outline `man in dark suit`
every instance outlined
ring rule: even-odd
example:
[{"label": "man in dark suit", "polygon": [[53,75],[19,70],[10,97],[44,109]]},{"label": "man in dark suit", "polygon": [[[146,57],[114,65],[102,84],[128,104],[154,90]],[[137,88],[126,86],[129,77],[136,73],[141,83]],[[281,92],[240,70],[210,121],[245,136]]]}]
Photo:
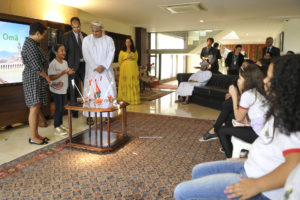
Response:
[{"label": "man in dark suit", "polygon": [[[82,39],[88,35],[82,32],[81,31],[81,27],[80,20],[78,17],[74,17],[69,21],[71,21],[72,31],[68,32],[64,34],[62,39],[62,43],[65,47],[66,51],[66,59],[68,63],[69,68],[70,68],[74,69],[75,73],[74,75],[69,75],[69,80],[70,80],[74,79],[77,86],[78,84],[79,86],[79,79],[83,82],[84,82],[85,70],[85,63],[83,58],[82,49]],[[71,83],[69,83],[70,95],[70,99],[71,103],[75,103],[78,96],[79,95],[75,88],[74,89]],[[73,110],[72,114],[74,118],[78,118],[78,112]]]},{"label": "man in dark suit", "polygon": [[212,38],[208,38],[207,41],[207,46],[202,49],[200,56],[202,60],[202,61],[206,61],[210,64],[209,65],[208,69],[213,73],[221,73],[218,71],[219,69],[217,55],[217,50],[211,45],[214,43],[214,39]]},{"label": "man in dark suit", "polygon": [[274,57],[279,57],[280,55],[280,49],[271,45],[273,45],[273,39],[272,37],[268,37],[267,39],[266,37],[266,46],[267,47],[263,48],[263,53],[262,57],[265,57],[263,56],[267,53],[265,52],[270,52],[273,56]]}]

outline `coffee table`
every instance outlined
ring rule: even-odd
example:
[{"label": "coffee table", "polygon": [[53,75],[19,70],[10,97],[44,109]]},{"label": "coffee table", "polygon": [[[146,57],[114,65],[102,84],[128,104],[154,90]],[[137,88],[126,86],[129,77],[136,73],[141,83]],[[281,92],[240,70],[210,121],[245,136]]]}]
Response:
[{"label": "coffee table", "polygon": [[[98,151],[102,152],[107,151],[112,151],[121,145],[125,144],[129,139],[127,132],[127,125],[126,108],[129,104],[125,102],[119,102],[118,106],[115,105],[97,106],[91,103],[85,104],[80,103],[71,105],[66,105],[65,108],[68,112],[69,134],[68,141],[65,143],[69,146],[77,148],[81,148],[94,151]],[[95,123],[93,127],[90,124],[88,129],[78,134],[73,137],[72,134],[72,122],[71,111],[87,111],[90,118],[92,112],[94,112],[96,116],[100,115],[100,120],[99,124],[96,117],[94,121]],[[120,131],[111,131],[111,121],[110,117],[112,112],[120,110],[122,112],[121,117],[122,123],[122,127]],[[102,121],[102,114],[107,112],[107,128],[103,131],[104,125]]]}]

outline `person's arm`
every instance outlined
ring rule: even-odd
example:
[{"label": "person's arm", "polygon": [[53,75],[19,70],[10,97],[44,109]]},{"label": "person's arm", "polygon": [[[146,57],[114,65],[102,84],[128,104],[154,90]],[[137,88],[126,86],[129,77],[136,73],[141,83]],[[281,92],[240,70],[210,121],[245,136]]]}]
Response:
[{"label": "person's arm", "polygon": [[98,67],[94,62],[94,61],[91,55],[90,54],[89,48],[91,44],[89,44],[88,37],[85,37],[82,42],[82,51],[83,57],[86,63],[90,66],[92,70],[96,70]]},{"label": "person's arm", "polygon": [[106,61],[105,59],[103,67],[106,69],[109,69],[110,68],[114,58],[115,48],[114,42],[112,38],[109,37],[107,41],[108,49],[107,55],[106,57]]},{"label": "person's arm", "polygon": [[299,152],[289,153],[285,155],[285,162],[275,169],[275,170],[268,174],[259,178],[241,178],[241,182],[231,185],[226,188],[224,192],[228,194],[228,198],[231,198],[240,197],[240,200],[248,199],[262,192],[268,191],[276,189],[283,187],[289,174],[300,162],[300,150]]},{"label": "person's arm", "polygon": [[45,73],[44,69],[42,69],[40,73],[40,77],[41,76],[46,79],[47,83],[50,83],[51,81],[50,77]]},{"label": "person's arm", "polygon": [[123,62],[123,51],[121,50],[118,57],[118,62],[120,66],[121,66],[121,65]]},{"label": "person's arm", "polygon": [[246,117],[248,110],[248,108],[243,108],[239,106],[239,100],[238,89],[233,85],[232,84],[229,88],[229,94],[231,95],[233,103],[233,107],[235,119],[238,121],[242,121]]},{"label": "person's arm", "polygon": [[230,59],[231,55],[230,57],[231,53],[228,53],[227,58],[226,56],[225,62],[226,70],[228,71],[230,67],[230,63],[231,59],[230,61],[231,57]]},{"label": "person's arm", "polygon": [[137,49],[134,54],[134,59],[137,63],[138,61],[138,54]]},{"label": "person's arm", "polygon": [[54,75],[49,75],[50,80],[52,81],[57,79],[63,75],[66,74],[68,74],[69,69],[67,69],[62,71],[58,74]]}]

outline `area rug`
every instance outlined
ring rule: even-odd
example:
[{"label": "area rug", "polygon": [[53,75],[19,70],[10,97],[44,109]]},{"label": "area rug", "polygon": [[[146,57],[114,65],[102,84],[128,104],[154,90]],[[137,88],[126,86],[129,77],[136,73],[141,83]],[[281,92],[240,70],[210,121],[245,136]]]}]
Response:
[{"label": "area rug", "polygon": [[140,99],[146,101],[150,101],[154,100],[171,93],[175,91],[169,91],[163,90],[152,88],[152,90],[148,89],[144,90],[140,95]]},{"label": "area rug", "polygon": [[[225,159],[225,155],[219,152],[219,141],[199,142],[199,138],[212,127],[212,121],[157,115],[128,113],[128,133],[131,138],[129,143],[113,152],[109,153],[96,153],[67,147],[61,142],[39,150],[0,166],[0,199],[110,199],[123,199],[127,200],[136,199],[173,199],[173,192],[176,185],[182,181],[190,179],[193,166],[202,162]],[[112,123],[112,130],[121,129],[121,121],[117,120]]]},{"label": "area rug", "polygon": [[166,89],[170,89],[174,90],[178,89],[178,85],[166,84],[160,84],[154,87],[155,88]]}]

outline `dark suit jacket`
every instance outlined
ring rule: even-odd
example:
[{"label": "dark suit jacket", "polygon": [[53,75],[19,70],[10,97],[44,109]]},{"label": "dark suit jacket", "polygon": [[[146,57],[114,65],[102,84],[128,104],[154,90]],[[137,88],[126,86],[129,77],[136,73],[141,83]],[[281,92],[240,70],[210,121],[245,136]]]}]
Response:
[{"label": "dark suit jacket", "polygon": [[[272,46],[271,51],[272,57],[274,58],[275,57],[279,57],[280,55],[280,49],[276,47]],[[264,47],[263,50],[263,56],[262,54],[263,58],[266,53],[266,51],[267,47]]]},{"label": "dark suit jacket", "polygon": [[210,48],[208,52],[207,47],[204,47],[202,50],[200,56],[202,60],[202,57],[207,57],[209,55],[213,55],[213,58],[210,64],[211,64],[211,71],[214,73],[218,72],[219,68],[218,64],[218,60],[217,55],[218,57],[217,53],[218,54],[217,50],[213,47]]},{"label": "dark suit jacket", "polygon": [[[228,54],[225,61],[225,66],[231,68],[233,54],[235,53],[231,52],[229,53]],[[242,64],[244,61],[244,56],[240,53],[239,53],[237,61],[238,67],[238,71],[239,69],[242,65]]]},{"label": "dark suit jacket", "polygon": [[[76,71],[78,70],[80,62],[80,55],[82,55],[82,50],[79,46],[76,39],[74,34],[73,31],[69,31],[63,35],[62,42],[62,43],[65,47],[66,51],[66,58],[69,67],[74,69]],[[88,35],[81,31],[83,38],[87,36]]]}]

